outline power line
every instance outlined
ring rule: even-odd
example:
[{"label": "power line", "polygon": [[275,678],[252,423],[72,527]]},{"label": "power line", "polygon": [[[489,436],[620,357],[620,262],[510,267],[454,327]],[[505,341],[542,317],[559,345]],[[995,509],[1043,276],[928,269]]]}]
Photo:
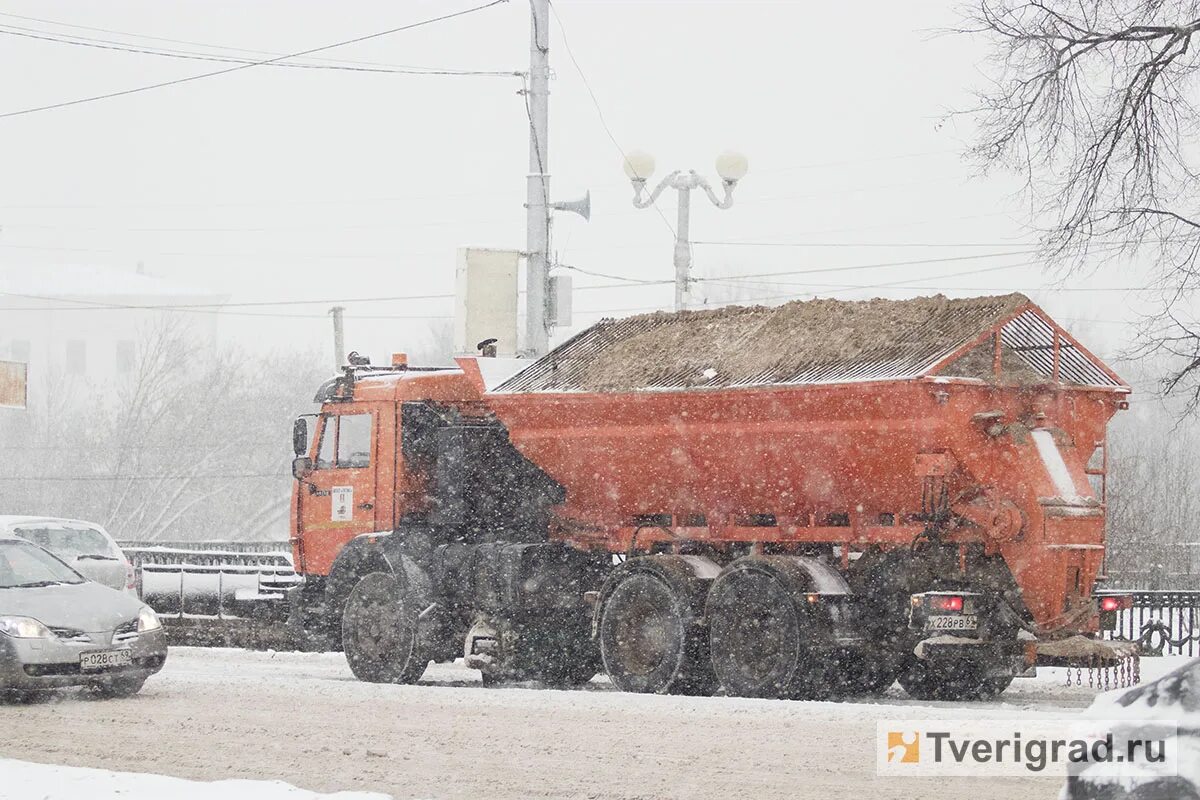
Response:
[{"label": "power line", "polygon": [[[0,17],[4,17],[68,28],[108,34],[131,39],[141,39],[210,49],[254,54],[260,56],[277,56],[277,52],[198,42],[117,30],[107,28],[87,26],[42,18],[9,13],[0,13]],[[401,69],[420,69],[411,65],[399,65],[368,61],[319,57],[311,60],[362,66],[371,66]],[[23,30],[37,30],[27,28]]]},{"label": "power line", "polygon": [[322,46],[258,61],[235,65],[227,68],[129,89],[97,95],[0,114],[0,119],[24,115],[129,95],[217,76],[313,54],[390,35],[481,11],[508,1],[509,0],[493,0],[485,4],[386,30]]},{"label": "power line", "polygon": [[837,166],[845,166],[896,160],[903,160],[953,154],[957,154],[961,151],[954,149],[947,149],[948,150],[918,152],[916,153],[900,154],[863,159],[856,159],[824,162],[792,166],[779,169],[778,172],[825,168]]},{"label": "power line", "polygon": [[[660,285],[673,284],[674,280],[661,280],[639,279],[593,271],[567,264],[557,263],[554,266],[594,277],[597,277],[625,282],[625,285]],[[593,287],[579,287],[582,288],[595,288]]]},{"label": "power line", "polygon": [[[601,126],[605,133],[616,149],[622,160],[626,157],[626,152],[616,138],[607,122],[604,112],[593,89],[587,77],[575,56],[571,47],[562,21],[553,2],[547,2],[558,26],[565,50],[568,56],[580,77],[596,111]],[[654,203],[654,209],[674,238],[676,231],[660,208]]]},{"label": "power line", "polygon": [[[69,35],[54,34],[16,26],[0,26],[0,34],[76,46],[112,51],[151,55],[168,58],[231,64],[256,65],[261,63],[250,59],[199,53],[175,52],[159,49],[136,47],[116,42]],[[260,64],[266,66],[300,69],[347,71],[369,73],[440,76],[511,77],[521,74],[513,71],[493,71],[414,67],[376,67],[334,63],[322,64],[278,62]]]},{"label": "power line", "polygon": [[1030,244],[1026,242],[963,242],[959,243],[939,242],[873,242],[869,243],[847,242],[794,242],[697,240],[691,243],[695,245],[802,248],[806,247],[817,248],[958,248],[1009,247]]},{"label": "power line", "polygon": [[111,476],[89,475],[40,475],[0,476],[0,481],[10,482],[25,481],[50,482],[74,482],[79,481],[94,482],[139,481],[180,480],[218,480],[256,478],[279,478],[288,477],[288,473],[227,473],[221,474],[174,475],[121,475]]},{"label": "power line", "polygon": [[[712,278],[696,278],[695,281],[735,287],[744,287],[747,283],[764,286],[786,286],[832,288],[840,290],[879,288],[884,288],[894,285],[890,283],[884,283],[865,285],[831,284],[804,282],[790,282],[753,280],[741,281],[737,276],[719,277]],[[912,278],[911,282],[919,282],[929,280],[939,280],[970,275],[994,272],[1039,265],[1041,261],[1029,261],[1017,263],[982,268],[920,278]]]},{"label": "power line", "polygon": [[62,252],[117,254],[133,252],[160,257],[270,259],[307,260],[358,260],[395,261],[405,258],[433,255],[433,252],[383,253],[376,254],[358,253],[300,253],[278,252],[233,252],[155,251],[105,248],[71,247],[51,245],[28,245],[3,243],[0,247],[5,249]]},{"label": "power line", "polygon": [[[904,285],[897,283],[853,285],[843,285],[821,293],[830,294],[851,291],[878,289],[891,289],[904,291],[1001,293],[1050,291],[1057,292],[1108,292],[1113,291],[1126,292],[1153,291],[1158,287],[1055,287],[1023,290],[1011,287],[939,286],[917,285]],[[817,292],[790,292],[785,293],[737,299],[726,303],[713,304],[710,308],[773,300],[797,299],[806,295],[817,295]],[[634,307],[601,309],[578,309],[579,314],[600,314],[641,312],[661,310],[670,303],[664,303],[659,305]],[[693,310],[706,310],[703,306]]]},{"label": "power line", "polygon": [[1020,250],[949,257],[918,259],[912,260],[832,267],[826,267],[766,273],[758,273],[735,276],[739,279],[744,279],[793,275],[853,271],[869,269],[909,266],[1000,258],[1017,255],[1025,255],[1036,253],[1036,249]]}]

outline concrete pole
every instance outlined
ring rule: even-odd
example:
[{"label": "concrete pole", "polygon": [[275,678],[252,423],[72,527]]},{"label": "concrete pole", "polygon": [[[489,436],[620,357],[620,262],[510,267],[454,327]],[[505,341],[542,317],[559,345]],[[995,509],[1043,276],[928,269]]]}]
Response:
[{"label": "concrete pole", "polygon": [[333,346],[334,364],[335,372],[339,372],[345,363],[345,359],[346,353],[344,343],[344,334],[343,319],[344,307],[337,306],[330,309],[329,313],[332,315],[333,323]]},{"label": "concrete pole", "polygon": [[690,240],[690,199],[691,187],[685,184],[678,186],[678,210],[674,256],[675,278],[675,310],[680,311],[688,308],[691,259]]},{"label": "concrete pole", "polygon": [[527,181],[527,222],[526,351],[528,355],[539,357],[547,352],[549,344],[548,284],[550,241],[549,202],[548,109],[549,81],[549,0],[531,0],[531,28],[530,69],[525,98],[527,105],[530,129],[529,170]]}]

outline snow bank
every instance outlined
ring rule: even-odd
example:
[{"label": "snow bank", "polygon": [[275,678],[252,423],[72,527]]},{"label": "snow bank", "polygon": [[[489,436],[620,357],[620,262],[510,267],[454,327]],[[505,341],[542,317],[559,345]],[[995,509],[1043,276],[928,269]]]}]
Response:
[{"label": "snow bank", "polygon": [[174,800],[210,800],[216,796],[226,800],[317,800],[321,798],[332,798],[336,800],[389,800],[388,795],[359,792],[343,792],[324,794],[301,789],[280,781],[227,780],[211,782],[200,782],[153,774],[133,773],[32,763],[0,758],[0,796],[6,800],[76,800],[83,797],[92,800],[160,800],[165,797]]}]

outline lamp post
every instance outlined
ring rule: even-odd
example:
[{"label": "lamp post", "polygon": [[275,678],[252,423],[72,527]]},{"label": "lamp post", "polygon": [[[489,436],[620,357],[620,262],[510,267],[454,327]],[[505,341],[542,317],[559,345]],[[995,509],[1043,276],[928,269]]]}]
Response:
[{"label": "lamp post", "polygon": [[647,179],[654,173],[655,158],[643,152],[635,151],[626,154],[623,167],[634,188],[633,205],[638,208],[646,208],[654,204],[661,193],[668,187],[678,191],[678,214],[675,235],[674,259],[675,275],[675,310],[687,309],[691,263],[691,246],[689,236],[691,191],[698,188],[702,189],[714,205],[721,210],[731,208],[733,201],[733,190],[737,183],[748,172],[748,162],[745,156],[735,152],[723,152],[716,160],[715,168],[722,181],[723,197],[719,198],[707,180],[692,169],[686,173],[676,170],[667,175],[649,194],[645,193]]}]

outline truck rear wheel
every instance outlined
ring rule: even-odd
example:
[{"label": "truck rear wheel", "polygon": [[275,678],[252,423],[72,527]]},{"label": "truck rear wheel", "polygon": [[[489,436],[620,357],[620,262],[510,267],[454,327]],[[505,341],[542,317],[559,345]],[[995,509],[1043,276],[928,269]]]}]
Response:
[{"label": "truck rear wheel", "polygon": [[360,680],[378,683],[414,683],[421,677],[430,661],[421,644],[418,627],[419,615],[428,604],[426,598],[417,597],[419,593],[391,573],[373,572],[361,578],[350,593],[342,619],[342,636],[344,652],[353,674]]},{"label": "truck rear wheel", "polygon": [[710,625],[711,657],[716,674],[729,694],[750,697],[794,699],[825,697],[837,689],[837,659],[822,646],[825,637],[819,619],[802,603],[808,588],[799,577],[765,559],[746,558],[733,563],[715,580],[708,596],[706,614]]},{"label": "truck rear wheel", "polygon": [[707,654],[706,631],[685,594],[660,576],[642,572],[632,572],[621,580],[608,596],[604,606],[599,628],[600,652],[605,669],[616,687],[628,692],[671,694],[710,694],[717,686]]}]

